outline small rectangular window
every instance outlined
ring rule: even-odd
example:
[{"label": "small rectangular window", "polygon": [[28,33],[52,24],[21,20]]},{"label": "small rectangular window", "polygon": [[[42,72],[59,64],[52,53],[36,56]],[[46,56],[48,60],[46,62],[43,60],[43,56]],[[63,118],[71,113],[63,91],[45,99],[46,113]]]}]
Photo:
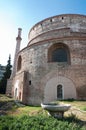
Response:
[{"label": "small rectangular window", "polygon": [[29,82],[29,85],[31,85],[31,79]]}]

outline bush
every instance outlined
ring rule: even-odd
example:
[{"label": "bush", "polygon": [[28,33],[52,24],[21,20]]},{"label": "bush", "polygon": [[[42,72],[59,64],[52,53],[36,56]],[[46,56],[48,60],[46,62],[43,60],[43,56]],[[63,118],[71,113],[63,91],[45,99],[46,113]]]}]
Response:
[{"label": "bush", "polygon": [[85,128],[74,122],[68,122],[68,120],[64,121],[66,120],[58,120],[52,117],[38,116],[23,116],[19,117],[15,118],[17,117],[2,116],[1,118],[0,116],[0,130],[85,130]]}]

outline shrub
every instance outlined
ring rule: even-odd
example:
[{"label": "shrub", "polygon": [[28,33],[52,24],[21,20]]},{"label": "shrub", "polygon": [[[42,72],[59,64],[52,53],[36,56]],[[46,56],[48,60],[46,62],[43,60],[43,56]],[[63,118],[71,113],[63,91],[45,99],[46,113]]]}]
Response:
[{"label": "shrub", "polygon": [[40,116],[23,116],[19,117],[15,118],[17,117],[2,116],[1,118],[0,116],[0,130],[85,130],[85,128],[84,127],[79,125],[78,123],[74,122],[74,120],[70,122],[66,119],[67,120],[62,119],[64,120],[58,120],[52,117]]}]

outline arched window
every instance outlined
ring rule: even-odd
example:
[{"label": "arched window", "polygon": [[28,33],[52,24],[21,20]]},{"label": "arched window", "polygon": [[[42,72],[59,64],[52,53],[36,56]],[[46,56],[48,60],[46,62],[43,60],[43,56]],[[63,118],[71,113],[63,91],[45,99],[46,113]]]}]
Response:
[{"label": "arched window", "polygon": [[57,87],[57,99],[62,99],[63,97],[63,88],[61,84],[60,83]]},{"label": "arched window", "polygon": [[21,68],[22,60],[21,56],[19,56],[18,61],[17,68],[17,70],[18,72]]},{"label": "arched window", "polygon": [[49,48],[48,53],[48,61],[51,62],[62,62],[65,63],[63,62],[70,63],[70,55],[68,46],[62,43],[58,43],[54,44]]},{"label": "arched window", "polygon": [[65,49],[60,47],[61,48],[58,48],[52,51],[52,62],[67,62],[67,53]]}]

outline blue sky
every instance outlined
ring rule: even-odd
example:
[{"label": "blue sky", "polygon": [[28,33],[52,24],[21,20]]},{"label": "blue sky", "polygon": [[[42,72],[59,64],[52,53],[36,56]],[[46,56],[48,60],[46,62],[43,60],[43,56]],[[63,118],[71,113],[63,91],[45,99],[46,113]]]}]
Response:
[{"label": "blue sky", "polygon": [[27,46],[28,42],[28,35],[29,31],[32,27],[33,25],[42,20],[48,17],[55,16],[53,15],[66,14],[81,14],[86,15],[86,0],[0,0],[0,64],[5,65],[7,64],[7,59],[8,61],[9,54],[11,54],[11,59],[13,64],[14,52],[15,54],[16,39],[15,41],[17,34],[19,26],[20,27],[22,28],[22,38],[21,49],[26,46]]}]

